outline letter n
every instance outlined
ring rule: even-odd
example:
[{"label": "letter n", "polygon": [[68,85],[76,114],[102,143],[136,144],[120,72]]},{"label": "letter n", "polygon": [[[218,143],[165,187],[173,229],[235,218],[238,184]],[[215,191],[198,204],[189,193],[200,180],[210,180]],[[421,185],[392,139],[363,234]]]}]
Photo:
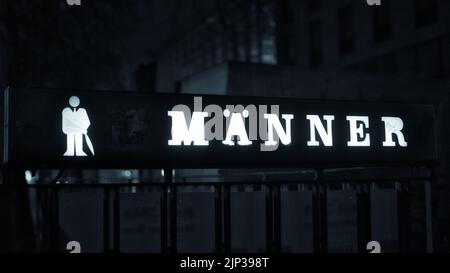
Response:
[{"label": "letter n", "polygon": [[306,117],[310,122],[310,141],[306,142],[308,146],[319,146],[319,142],[316,139],[316,130],[319,134],[320,138],[323,142],[324,146],[333,146],[332,126],[332,122],[335,118],[334,115],[324,115],[323,118],[326,122],[326,125],[327,129],[325,129],[319,116],[317,115],[307,115]]}]

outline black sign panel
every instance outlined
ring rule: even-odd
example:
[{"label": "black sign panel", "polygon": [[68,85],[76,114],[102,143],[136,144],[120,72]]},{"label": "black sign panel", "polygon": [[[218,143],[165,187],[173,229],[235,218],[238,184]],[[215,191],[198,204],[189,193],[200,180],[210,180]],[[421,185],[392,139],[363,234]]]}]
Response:
[{"label": "black sign panel", "polygon": [[[8,122],[7,154],[3,163],[34,167],[137,168],[246,167],[294,167],[340,163],[360,165],[374,163],[419,162],[436,160],[434,122],[434,110],[432,105],[414,104],[372,103],[348,101],[327,101],[248,97],[160,94],[148,94],[125,92],[75,91],[62,90],[10,89],[7,103],[9,107]],[[264,105],[270,113],[271,105],[279,108],[279,119],[282,129],[286,130],[286,121],[281,115],[293,115],[291,122],[290,144],[279,143],[278,148],[272,151],[262,151],[261,146],[264,142],[259,133],[262,119],[258,119],[257,124],[249,124],[249,118],[244,119],[248,136],[251,130],[258,128],[256,139],[252,139],[252,145],[239,146],[237,139],[235,145],[225,145],[222,140],[212,139],[205,146],[187,145],[168,145],[173,136],[173,121],[168,112],[181,103],[194,111],[206,111],[209,104],[225,110],[228,105],[254,105],[258,115],[263,115]],[[308,115],[318,116],[325,130],[328,122],[323,117],[331,116],[332,145],[326,146],[317,128],[311,126]],[[355,140],[361,142],[370,134],[370,146],[349,146],[351,134],[355,134],[355,128],[351,128],[348,117],[367,117],[367,124],[356,122],[357,128],[362,130]],[[407,145],[402,145],[398,135],[392,133],[391,138],[395,145],[383,145],[387,138],[386,132],[396,126],[383,121],[383,117],[394,117],[402,120],[401,132]],[[223,139],[227,133],[227,117],[214,115],[204,119],[205,123],[214,117],[223,119]],[[194,97],[201,98],[203,106],[194,109]],[[308,145],[310,140],[314,131],[318,146]],[[193,125],[187,119],[186,126]]]}]

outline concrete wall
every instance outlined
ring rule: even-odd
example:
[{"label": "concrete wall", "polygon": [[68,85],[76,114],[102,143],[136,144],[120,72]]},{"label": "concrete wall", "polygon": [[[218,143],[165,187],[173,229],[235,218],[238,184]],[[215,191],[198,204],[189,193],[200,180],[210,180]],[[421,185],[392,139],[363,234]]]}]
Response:
[{"label": "concrete wall", "polygon": [[229,67],[228,63],[223,63],[205,71],[186,78],[182,80],[182,93],[206,94],[225,95],[227,92],[227,88],[229,72]]},{"label": "concrete wall", "polygon": [[223,64],[201,72],[182,81],[182,92],[187,93],[220,94],[300,98],[311,99],[334,99],[357,100],[419,102],[433,102],[445,99],[450,88],[450,80],[417,79],[409,77],[403,77],[391,75],[372,75],[367,73],[354,71],[338,71],[334,70],[312,71],[303,69],[296,66],[279,66],[231,62],[227,64]]}]

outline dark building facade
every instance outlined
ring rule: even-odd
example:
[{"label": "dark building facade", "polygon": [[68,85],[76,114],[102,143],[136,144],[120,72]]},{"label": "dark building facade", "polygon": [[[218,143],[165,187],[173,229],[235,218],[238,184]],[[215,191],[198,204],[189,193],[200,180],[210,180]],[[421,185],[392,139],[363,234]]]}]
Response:
[{"label": "dark building facade", "polygon": [[[27,37],[35,37],[28,21],[21,23],[12,16],[0,20],[0,86],[19,84],[31,87],[102,89],[134,89],[142,93],[178,93],[208,95],[267,97],[363,102],[428,103],[436,108],[438,162],[393,163],[385,161],[368,166],[364,164],[307,164],[286,168],[265,168],[251,164],[232,169],[223,167],[188,169],[166,166],[162,169],[121,169],[113,168],[28,170],[3,177],[0,189],[2,206],[1,215],[13,224],[1,227],[0,251],[69,252],[68,242],[80,242],[82,252],[160,253],[197,252],[241,253],[246,252],[313,253],[345,253],[366,252],[369,241],[379,242],[382,252],[444,252],[450,250],[449,148],[445,141],[450,134],[446,128],[449,120],[448,96],[450,69],[449,34],[450,2],[442,0],[382,0],[381,6],[370,6],[363,0],[326,1],[217,0],[213,1],[168,1],[167,5],[153,0],[150,4],[109,6],[105,11],[95,4],[90,5],[101,23],[99,29],[90,31],[89,14],[79,14],[63,5],[52,7],[54,19],[60,11],[67,16],[55,26],[72,26],[72,18],[83,18],[80,30],[60,41],[49,33],[46,42],[38,43],[43,63],[49,63],[48,75],[42,78],[33,64],[37,57],[25,42]],[[123,109],[115,113],[111,134],[129,144],[137,143],[144,126],[139,111]],[[150,31],[134,37],[128,33],[138,28],[133,18],[137,13],[141,18],[158,17]],[[17,181],[29,187],[12,195],[9,181]],[[1,58],[12,52],[13,44],[21,45],[10,58]],[[41,49],[47,44],[54,46],[52,55]],[[52,60],[68,56],[67,66]],[[43,31],[49,22],[39,21],[38,29]],[[123,20],[104,21],[123,13]],[[133,54],[138,43],[144,54]],[[140,28],[145,29],[150,23],[147,18]],[[23,32],[11,32],[11,26],[17,27]],[[124,40],[136,41],[126,46]],[[99,34],[90,40],[90,33]],[[143,50],[145,42],[150,50]]]}]

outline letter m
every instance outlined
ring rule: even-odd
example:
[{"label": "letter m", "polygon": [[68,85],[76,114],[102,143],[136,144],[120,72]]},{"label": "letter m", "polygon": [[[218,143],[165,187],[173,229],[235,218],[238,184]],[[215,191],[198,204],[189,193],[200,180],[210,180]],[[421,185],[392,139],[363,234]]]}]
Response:
[{"label": "letter m", "polygon": [[204,119],[208,116],[208,112],[193,112],[192,118],[188,125],[186,121],[186,117],[184,111],[168,111],[168,115],[172,118],[172,127],[171,131],[172,135],[172,139],[168,141],[168,145],[174,146],[189,145],[202,146],[206,146],[210,144],[205,138],[205,130]]}]

